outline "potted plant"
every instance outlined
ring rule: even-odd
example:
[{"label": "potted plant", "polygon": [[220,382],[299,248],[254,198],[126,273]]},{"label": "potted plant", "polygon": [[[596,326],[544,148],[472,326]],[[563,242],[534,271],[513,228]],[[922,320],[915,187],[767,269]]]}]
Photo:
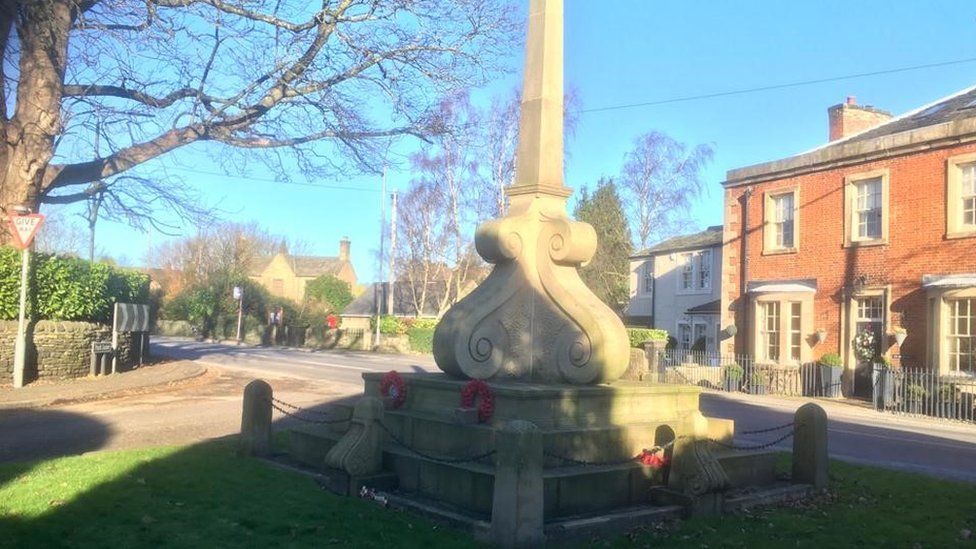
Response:
[{"label": "potted plant", "polygon": [[756,395],[765,395],[767,383],[766,375],[761,371],[756,371],[751,375],[749,387],[749,393]]},{"label": "potted plant", "polygon": [[912,413],[919,414],[923,413],[925,400],[928,396],[928,391],[922,385],[916,384],[909,384],[906,388],[907,412]]},{"label": "potted plant", "polygon": [[936,406],[941,417],[957,419],[960,400],[959,391],[955,385],[950,384],[941,385],[934,396]]},{"label": "potted plant", "polygon": [[736,392],[740,390],[744,373],[743,369],[737,362],[724,367],[723,376],[724,390],[730,392]]},{"label": "potted plant", "polygon": [[840,356],[836,353],[827,353],[818,360],[819,368],[821,391],[822,396],[833,398],[837,398],[841,396],[841,381],[843,370],[843,362]]}]

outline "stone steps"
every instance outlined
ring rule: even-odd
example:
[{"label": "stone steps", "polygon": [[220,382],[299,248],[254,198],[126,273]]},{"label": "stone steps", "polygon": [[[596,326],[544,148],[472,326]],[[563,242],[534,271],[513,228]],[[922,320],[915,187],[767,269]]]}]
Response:
[{"label": "stone steps", "polygon": [[[636,463],[612,465],[592,465],[562,464],[547,466],[543,474],[545,513],[547,520],[575,515],[600,512],[649,503],[650,488],[663,482],[661,473]],[[394,473],[399,480],[399,490],[446,503],[476,514],[490,514],[494,481],[494,466],[489,458],[482,462],[444,463],[422,457],[389,441],[384,448],[384,469]],[[776,454],[767,452],[735,452],[724,449],[715,453],[735,488],[771,483],[775,480]],[[314,468],[322,469],[325,456],[341,435],[321,427],[293,429],[289,434],[290,453],[295,460]],[[480,454],[467,448],[463,453],[437,454],[445,457]]]}]

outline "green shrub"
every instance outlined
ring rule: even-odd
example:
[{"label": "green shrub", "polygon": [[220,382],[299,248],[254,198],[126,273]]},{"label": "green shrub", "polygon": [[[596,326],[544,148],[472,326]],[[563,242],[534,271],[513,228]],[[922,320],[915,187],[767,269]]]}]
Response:
[{"label": "green shrub", "polygon": [[741,380],[744,374],[744,369],[738,364],[733,363],[724,367],[725,377],[730,380],[735,381]]},{"label": "green shrub", "polygon": [[823,365],[835,368],[843,368],[843,362],[840,356],[836,353],[827,353],[820,358],[818,362]]},{"label": "green shrub", "polygon": [[405,321],[410,328],[414,328],[427,329],[431,330],[435,329],[440,319],[422,318],[416,318],[414,319],[406,319]]},{"label": "green shrub", "polygon": [[408,337],[411,350],[420,353],[432,353],[432,348],[434,328],[419,327],[415,325],[407,330]]},{"label": "green shrub", "polygon": [[[28,305],[31,318],[38,319],[110,323],[115,302],[138,303],[149,304],[149,277],[134,270],[114,267],[104,263],[92,263],[78,258],[60,257],[48,254],[32,253],[32,302]],[[0,319],[14,319],[18,316],[21,255],[18,251],[8,247],[1,247],[0,252]]]},{"label": "green shrub", "polygon": [[329,312],[338,314],[343,311],[348,304],[354,300],[351,291],[349,283],[342,280],[333,275],[328,275],[323,275],[307,283],[305,289],[305,299],[310,302],[323,306]]},{"label": "green shrub", "polygon": [[630,342],[630,346],[634,348],[642,348],[644,342],[650,340],[666,341],[669,338],[666,330],[646,328],[627,328],[627,330]]},{"label": "green shrub", "polygon": [[[408,326],[406,322],[394,316],[387,315],[380,318],[380,333],[386,335],[402,335],[407,333]],[[376,330],[375,317],[371,319],[371,330]]]}]

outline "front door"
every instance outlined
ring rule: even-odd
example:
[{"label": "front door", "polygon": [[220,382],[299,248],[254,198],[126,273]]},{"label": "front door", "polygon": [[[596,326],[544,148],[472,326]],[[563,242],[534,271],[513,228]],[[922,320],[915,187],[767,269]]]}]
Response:
[{"label": "front door", "polygon": [[856,298],[854,306],[854,338],[852,342],[856,363],[854,373],[854,395],[859,398],[871,398],[873,391],[872,371],[874,363],[880,361],[882,340],[884,333],[883,297],[879,296]]}]

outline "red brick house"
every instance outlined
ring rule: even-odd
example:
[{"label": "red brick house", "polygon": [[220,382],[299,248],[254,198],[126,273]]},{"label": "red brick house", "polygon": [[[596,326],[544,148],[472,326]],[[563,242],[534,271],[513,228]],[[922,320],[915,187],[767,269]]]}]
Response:
[{"label": "red brick house", "polygon": [[[976,375],[976,90],[975,86],[895,118],[882,111],[849,102],[829,108],[830,143],[790,158],[729,171],[725,186],[722,304],[723,326],[735,325],[737,334],[724,342],[723,351],[753,355],[758,362],[786,364],[812,361],[829,352],[839,353],[845,364],[846,392],[870,393],[869,353],[879,353],[896,365],[933,369],[945,374]],[[856,333],[872,333],[874,350],[855,344]]]}]

